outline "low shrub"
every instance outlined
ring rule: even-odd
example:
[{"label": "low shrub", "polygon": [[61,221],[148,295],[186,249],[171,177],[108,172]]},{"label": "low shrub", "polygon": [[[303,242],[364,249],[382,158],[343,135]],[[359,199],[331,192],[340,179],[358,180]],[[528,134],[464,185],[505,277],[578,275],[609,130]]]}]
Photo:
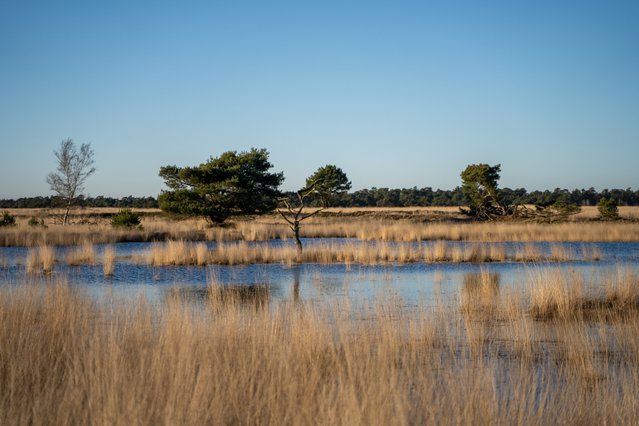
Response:
[{"label": "low shrub", "polygon": [[613,199],[601,198],[597,205],[598,210],[600,215],[602,219],[619,219],[618,206],[616,200]]},{"label": "low shrub", "polygon": [[117,213],[112,216],[111,223],[112,227],[122,227],[131,228],[136,227],[140,225],[140,216],[136,213],[129,209],[122,209]]},{"label": "low shrub", "polygon": [[8,211],[4,211],[3,214],[2,218],[0,220],[0,227],[9,226],[14,226],[16,225],[16,221],[14,216],[9,213]]}]

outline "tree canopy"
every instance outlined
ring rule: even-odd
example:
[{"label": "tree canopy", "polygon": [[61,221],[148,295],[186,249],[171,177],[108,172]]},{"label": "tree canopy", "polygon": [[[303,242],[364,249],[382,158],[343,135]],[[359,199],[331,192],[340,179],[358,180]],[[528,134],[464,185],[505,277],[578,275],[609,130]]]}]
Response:
[{"label": "tree canopy", "polygon": [[489,218],[494,215],[506,215],[506,209],[500,199],[500,195],[497,187],[500,176],[501,166],[500,164],[493,166],[481,163],[468,165],[465,170],[461,172],[462,184],[462,190],[468,202],[469,208],[468,213],[473,216],[484,218]]},{"label": "tree canopy", "polygon": [[328,165],[321,167],[306,179],[306,188],[311,189],[313,193],[319,196],[322,206],[327,206],[330,202],[333,196],[339,194],[343,193],[351,189],[351,183],[344,172],[339,168],[334,165]]},{"label": "tree canopy", "polygon": [[269,171],[273,166],[268,160],[269,152],[265,149],[252,149],[246,152],[227,151],[216,158],[212,157],[206,162],[194,167],[179,167],[172,165],[161,167],[159,174],[170,189],[163,191],[158,198],[160,209],[170,213],[191,216],[203,216],[219,224],[232,215],[249,215],[265,213],[274,209],[277,205],[277,199],[280,194],[278,189],[284,178],[282,173],[274,173]]}]

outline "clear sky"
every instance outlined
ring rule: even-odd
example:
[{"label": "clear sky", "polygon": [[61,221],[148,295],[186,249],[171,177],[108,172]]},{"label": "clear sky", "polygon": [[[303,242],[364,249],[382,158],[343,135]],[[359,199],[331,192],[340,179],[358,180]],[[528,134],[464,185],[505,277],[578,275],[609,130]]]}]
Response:
[{"label": "clear sky", "polygon": [[589,1],[338,1],[47,1],[1,0],[0,11],[0,199],[51,194],[44,177],[56,167],[53,151],[64,138],[73,138],[77,144],[90,142],[95,150],[97,172],[87,180],[85,193],[94,196],[157,195],[164,185],[158,174],[161,165],[196,165],[227,150],[268,149],[276,171],[285,172],[284,189],[297,189],[321,164],[335,164],[345,171],[356,189],[375,187],[425,187],[450,189],[460,184],[459,172],[469,163],[503,164],[500,186],[532,189],[639,187],[639,2]]}]

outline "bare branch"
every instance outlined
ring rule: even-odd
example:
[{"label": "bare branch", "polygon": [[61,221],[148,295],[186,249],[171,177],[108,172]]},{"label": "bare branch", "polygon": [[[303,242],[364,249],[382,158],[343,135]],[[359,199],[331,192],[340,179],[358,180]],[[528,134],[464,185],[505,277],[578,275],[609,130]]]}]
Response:
[{"label": "bare branch", "polygon": [[277,209],[278,213],[280,213],[280,214],[290,225],[294,225],[294,222],[289,219],[285,214],[284,212],[279,209]]},{"label": "bare branch", "polygon": [[311,217],[319,213],[325,209],[325,207],[322,207],[313,212],[303,216],[298,220],[301,221]]}]

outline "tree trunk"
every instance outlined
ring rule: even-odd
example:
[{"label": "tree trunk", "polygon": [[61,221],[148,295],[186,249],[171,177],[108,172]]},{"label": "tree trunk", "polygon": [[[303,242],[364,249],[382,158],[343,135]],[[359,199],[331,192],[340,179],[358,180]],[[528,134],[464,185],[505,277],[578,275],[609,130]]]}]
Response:
[{"label": "tree trunk", "polygon": [[300,238],[300,230],[299,221],[296,220],[294,223],[293,228],[296,245],[298,254],[302,254],[303,248]]},{"label": "tree trunk", "polygon": [[71,200],[69,200],[67,204],[65,214],[63,220],[63,225],[66,225],[68,220],[69,213],[71,206]]}]

